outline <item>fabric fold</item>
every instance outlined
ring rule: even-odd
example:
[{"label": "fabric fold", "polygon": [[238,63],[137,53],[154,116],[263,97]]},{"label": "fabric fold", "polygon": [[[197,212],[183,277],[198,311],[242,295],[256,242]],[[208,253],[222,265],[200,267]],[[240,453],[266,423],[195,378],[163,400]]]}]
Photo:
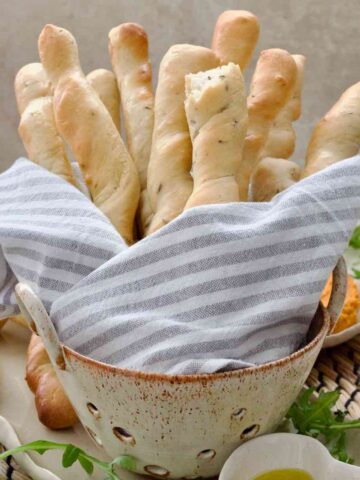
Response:
[{"label": "fabric fold", "polygon": [[333,166],[296,184],[267,203],[238,203],[202,206],[188,210],[154,234],[128,248],[102,213],[81,193],[61,179],[25,159],[20,159],[0,177],[0,319],[17,311],[13,290],[17,281],[28,283],[43,301],[62,341],[79,352],[101,361],[131,369],[172,373],[204,373],[240,368],[277,359],[295,351],[303,341],[318,304],[322,290],[339,257],[343,252],[360,213],[360,157],[356,156]]}]

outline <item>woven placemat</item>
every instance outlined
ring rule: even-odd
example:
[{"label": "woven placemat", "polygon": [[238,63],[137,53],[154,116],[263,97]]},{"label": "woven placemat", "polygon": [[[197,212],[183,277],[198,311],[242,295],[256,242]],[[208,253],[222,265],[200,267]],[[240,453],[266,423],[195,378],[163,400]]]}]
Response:
[{"label": "woven placemat", "polygon": [[360,419],[360,335],[344,344],[336,347],[327,349],[322,351],[307,381],[308,386],[316,388],[317,392],[339,389],[341,394],[337,406],[339,410],[347,411],[349,417],[356,419]]},{"label": "woven placemat", "polygon": [[[350,418],[360,419],[360,335],[344,344],[334,348],[327,349],[322,351],[314,367],[311,372],[307,381],[307,385],[316,388],[316,392],[339,389],[341,393],[337,406],[338,409],[348,412]],[[32,480],[24,474],[13,459],[10,457],[5,461],[0,461],[0,480]],[[5,447],[0,446],[2,452]]]},{"label": "woven placemat", "polygon": [[[0,480],[31,480],[21,469],[16,463],[13,457],[9,457],[4,461],[0,461]],[[4,446],[0,444],[0,451],[2,452],[6,450]]]}]

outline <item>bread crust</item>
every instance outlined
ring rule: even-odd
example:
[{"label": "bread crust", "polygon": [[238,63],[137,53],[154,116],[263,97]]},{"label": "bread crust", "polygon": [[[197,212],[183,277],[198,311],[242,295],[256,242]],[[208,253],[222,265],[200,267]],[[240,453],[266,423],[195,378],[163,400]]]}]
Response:
[{"label": "bread crust", "polygon": [[241,70],[244,71],[249,62],[259,37],[260,27],[259,22],[256,16],[250,12],[242,10],[229,10],[223,12],[218,18],[215,28],[212,41],[212,48],[220,60],[221,64],[225,65],[232,62],[240,66]]},{"label": "bread crust", "polygon": [[327,167],[344,159],[349,158],[355,155],[359,152],[360,144],[360,81],[346,90],[335,104],[323,118],[318,123],[313,130],[307,150],[305,161],[305,165],[302,176],[303,178],[313,174]]},{"label": "bread crust", "polygon": [[182,212],[193,188],[193,182],[190,173],[192,158],[192,146],[184,108],[185,92],[185,75],[217,67],[219,62],[214,52],[204,47],[183,44],[172,46],[165,55],[160,65],[159,78],[155,101],[155,117],[153,139],[150,160],[148,170],[148,180],[147,184],[150,202],[154,215],[147,233],[152,233],[168,223]]},{"label": "bread crust", "polygon": [[287,51],[280,49],[271,49],[261,52],[251,83],[250,93],[247,100],[249,123],[247,134],[245,139],[242,159],[238,173],[237,179],[239,187],[240,200],[245,202],[248,198],[248,190],[250,177],[260,158],[261,151],[266,143],[269,131],[274,120],[280,111],[289,100],[295,84],[297,73],[295,61]]},{"label": "bread crust", "polygon": [[193,152],[192,173],[194,181],[194,189],[186,204],[185,209],[204,204],[238,202],[239,198],[238,186],[235,178],[240,163],[243,144],[247,127],[247,112],[244,82],[239,66],[231,63],[227,65],[196,74],[186,75],[186,95],[185,108],[193,146]]},{"label": "bread crust", "polygon": [[147,170],[150,157],[154,120],[154,98],[152,86],[152,71],[149,56],[147,35],[142,26],[135,23],[125,23],[112,29],[109,34],[109,51],[112,64],[121,94],[122,107],[124,115],[126,136],[128,148],[137,168],[139,174],[141,191],[137,222],[140,232],[140,236],[144,235],[146,229],[149,225],[153,214],[147,194]]},{"label": "bread crust", "polygon": [[250,201],[261,202],[266,202],[271,201],[274,196],[285,190],[299,181],[301,174],[301,168],[295,162],[285,159],[266,157],[260,161],[254,171],[251,178],[250,197]]},{"label": "bread crust", "polygon": [[109,113],[95,91],[86,79],[80,67],[76,42],[71,33],[62,28],[52,25],[47,25],[40,34],[39,41],[39,53],[45,69],[54,84],[54,109],[57,128],[70,147],[79,164],[95,205],[106,215],[128,244],[134,241],[133,232],[134,218],[138,203],[140,189],[138,176],[135,165],[130,156]]},{"label": "bread crust", "polygon": [[120,96],[115,76],[113,72],[106,69],[101,68],[91,71],[86,77],[88,81],[98,95],[110,114],[113,121],[118,131],[120,131]]},{"label": "bread crust", "polygon": [[51,429],[55,430],[68,428],[74,426],[78,421],[76,413],[65,393],[62,386],[57,377],[41,339],[37,335],[32,334],[27,353],[26,380],[30,388],[35,395],[35,402],[39,420],[46,426]]},{"label": "bread crust", "polygon": [[301,114],[301,96],[304,76],[305,58],[303,55],[292,55],[297,67],[297,76],[293,92],[290,99],[284,107],[280,111],[274,121],[269,133],[266,144],[261,154],[262,158],[266,157],[283,158],[290,158],[295,149],[296,135],[293,125],[294,121],[298,120]]},{"label": "bread crust", "polygon": [[45,71],[40,63],[33,63],[24,66],[16,75],[14,84],[18,108],[20,115],[20,121],[18,131],[30,160],[48,170],[58,175],[71,184],[77,186],[71,165],[66,153],[65,145],[58,132],[56,127],[53,109],[53,98],[51,95],[51,88]]}]

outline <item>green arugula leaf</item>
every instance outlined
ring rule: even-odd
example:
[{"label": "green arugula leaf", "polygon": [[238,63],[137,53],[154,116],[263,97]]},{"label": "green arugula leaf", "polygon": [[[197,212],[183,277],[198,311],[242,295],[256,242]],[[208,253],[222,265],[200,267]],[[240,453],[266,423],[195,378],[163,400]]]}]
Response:
[{"label": "green arugula leaf", "polygon": [[11,455],[18,453],[29,451],[33,451],[42,454],[49,450],[62,449],[66,448],[67,444],[63,444],[59,443],[51,442],[44,440],[38,440],[15,448],[4,452],[0,454],[0,460],[4,459]]},{"label": "green arugula leaf", "polygon": [[350,240],[349,243],[350,246],[355,249],[359,249],[360,247],[360,226],[359,226],[355,228],[353,232]]},{"label": "green arugula leaf", "polygon": [[339,460],[346,463],[353,463],[347,452],[347,444],[346,431],[352,429],[360,429],[360,420],[354,420],[350,421],[346,419],[346,412],[334,411],[335,407],[340,395],[340,391],[325,392],[321,392],[317,398],[314,397],[315,388],[310,388],[303,391],[297,400],[292,406],[287,414],[287,418],[291,420],[298,433],[316,438],[320,437],[329,450],[332,455]]},{"label": "green arugula leaf", "polygon": [[119,465],[122,469],[130,471],[135,471],[136,465],[135,459],[132,457],[124,455],[123,455],[114,459],[111,463],[111,465]]},{"label": "green arugula leaf", "polygon": [[80,453],[78,460],[80,464],[87,474],[91,475],[93,473],[94,467],[93,463],[86,457],[84,456]]},{"label": "green arugula leaf", "polygon": [[356,279],[360,279],[360,270],[353,268],[352,267],[353,277]]},{"label": "green arugula leaf", "polygon": [[72,444],[68,444],[63,454],[62,460],[62,464],[64,468],[67,468],[74,464],[78,459],[81,452],[81,450],[73,445]]},{"label": "green arugula leaf", "polygon": [[106,480],[119,480],[118,476],[114,471],[115,465],[119,465],[121,468],[134,471],[136,466],[136,462],[134,458],[126,455],[119,456],[112,462],[108,463],[100,460],[88,454],[83,450],[71,444],[57,443],[44,440],[38,440],[6,451],[0,454],[0,460],[1,460],[18,453],[32,451],[42,454],[49,450],[63,450],[62,462],[63,468],[68,468],[78,461],[83,469],[90,475],[93,473],[94,465],[95,465],[106,474]]}]

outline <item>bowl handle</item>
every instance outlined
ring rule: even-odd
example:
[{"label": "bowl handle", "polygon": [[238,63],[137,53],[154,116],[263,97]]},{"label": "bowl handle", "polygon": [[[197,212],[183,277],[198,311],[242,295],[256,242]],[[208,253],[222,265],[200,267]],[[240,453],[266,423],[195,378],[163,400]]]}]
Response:
[{"label": "bowl handle", "polygon": [[343,257],[341,256],[338,261],[338,262],[333,271],[333,278],[332,289],[329,301],[327,308],[330,318],[330,323],[329,330],[328,334],[331,334],[341,313],[344,303],[347,291],[347,268],[346,263]]},{"label": "bowl handle", "polygon": [[54,326],[50,319],[42,302],[29,286],[23,283],[18,283],[15,288],[15,292],[18,305],[29,326],[32,331],[40,335],[52,363],[62,370],[66,370],[66,364],[63,352],[63,349]]}]

